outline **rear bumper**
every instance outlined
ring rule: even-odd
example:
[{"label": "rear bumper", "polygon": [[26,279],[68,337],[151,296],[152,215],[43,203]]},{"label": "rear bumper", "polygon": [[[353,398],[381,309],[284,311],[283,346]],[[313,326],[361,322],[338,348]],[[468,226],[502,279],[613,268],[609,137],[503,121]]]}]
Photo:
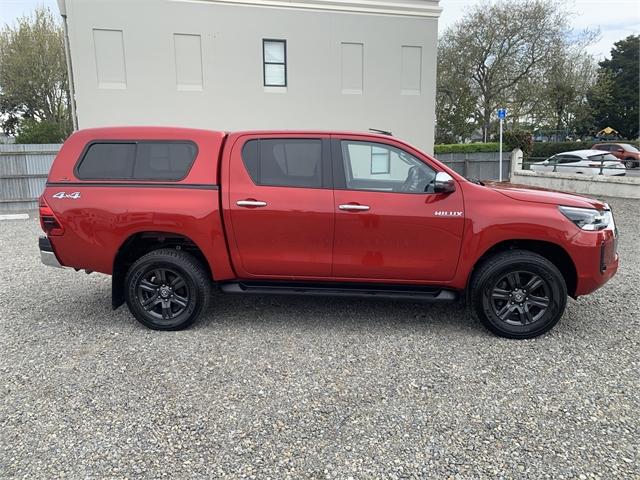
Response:
[{"label": "rear bumper", "polygon": [[63,265],[59,261],[56,256],[52,246],[49,240],[46,236],[40,236],[38,242],[40,251],[40,255],[42,263],[47,266],[59,268],[63,268]]}]

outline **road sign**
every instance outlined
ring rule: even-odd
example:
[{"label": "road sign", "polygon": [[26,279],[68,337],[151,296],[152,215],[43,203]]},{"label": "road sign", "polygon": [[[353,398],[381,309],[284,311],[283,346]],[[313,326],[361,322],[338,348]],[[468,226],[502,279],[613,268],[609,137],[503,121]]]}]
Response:
[{"label": "road sign", "polygon": [[501,108],[497,110],[498,116],[498,117],[500,120],[504,120],[506,117],[507,111],[505,108]]}]

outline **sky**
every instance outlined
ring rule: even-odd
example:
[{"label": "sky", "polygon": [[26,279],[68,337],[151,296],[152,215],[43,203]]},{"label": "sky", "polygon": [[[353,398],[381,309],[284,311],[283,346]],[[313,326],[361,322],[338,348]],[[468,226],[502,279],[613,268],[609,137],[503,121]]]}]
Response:
[{"label": "sky", "polygon": [[[571,14],[570,22],[574,29],[581,30],[587,28],[600,30],[600,39],[589,48],[589,52],[599,59],[608,56],[613,44],[629,35],[640,33],[640,0],[554,0],[564,5]],[[56,0],[0,0],[0,24],[11,23],[18,17],[33,10],[38,5],[47,5],[55,12],[59,12]],[[439,28],[441,32],[463,17],[465,12],[471,6],[486,0],[441,0],[440,5],[444,10],[439,23]]]},{"label": "sky", "polygon": [[[640,34],[640,0],[554,0],[558,3],[563,4],[567,11],[571,13],[570,23],[575,30],[581,31],[587,28],[591,30],[596,29],[600,31],[600,39],[588,48],[589,52],[599,59],[609,56],[611,48],[615,42],[633,34]],[[469,7],[482,2],[482,0],[440,0],[440,6],[444,9],[438,26],[441,32],[462,18]]]}]

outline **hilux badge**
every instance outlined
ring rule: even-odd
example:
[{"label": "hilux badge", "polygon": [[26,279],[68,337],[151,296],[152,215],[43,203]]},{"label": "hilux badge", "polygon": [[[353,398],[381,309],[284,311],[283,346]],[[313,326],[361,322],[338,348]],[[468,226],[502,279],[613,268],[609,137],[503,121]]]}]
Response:
[{"label": "hilux badge", "polygon": [[434,214],[435,216],[454,217],[459,217],[463,215],[463,211],[435,211]]}]

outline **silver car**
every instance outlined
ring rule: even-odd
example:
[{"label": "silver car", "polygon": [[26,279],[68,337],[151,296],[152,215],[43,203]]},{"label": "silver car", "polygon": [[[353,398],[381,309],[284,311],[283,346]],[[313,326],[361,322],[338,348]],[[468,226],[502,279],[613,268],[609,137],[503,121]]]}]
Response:
[{"label": "silver car", "polygon": [[531,170],[538,172],[550,172],[594,175],[619,176],[627,174],[624,164],[611,154],[606,153],[600,150],[578,150],[567,152],[559,153],[543,161],[535,163],[531,165]]}]

